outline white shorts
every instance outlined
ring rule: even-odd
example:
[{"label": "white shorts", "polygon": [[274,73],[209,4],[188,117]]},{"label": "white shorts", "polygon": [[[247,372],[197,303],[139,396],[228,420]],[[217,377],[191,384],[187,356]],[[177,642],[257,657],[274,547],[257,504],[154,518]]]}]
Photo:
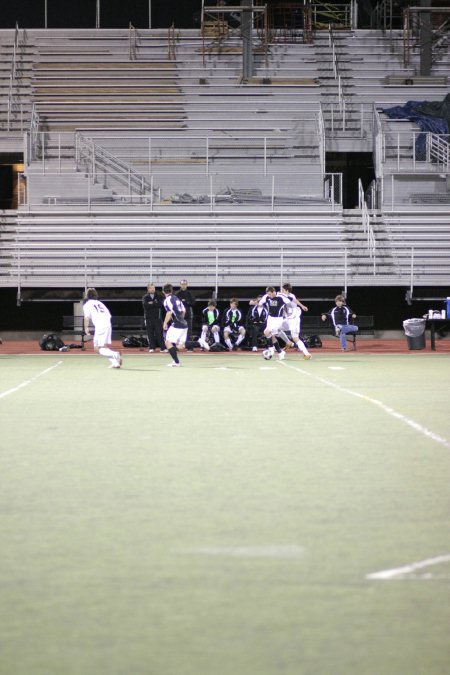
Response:
[{"label": "white shorts", "polygon": [[112,343],[112,330],[110,322],[109,324],[102,325],[95,328],[94,336],[93,341],[94,347],[103,347]]},{"label": "white shorts", "polygon": [[268,316],[267,321],[266,330],[270,330],[272,334],[274,334],[278,333],[278,331],[282,329],[282,325],[284,320],[283,317],[276,317]]},{"label": "white shorts", "polygon": [[178,345],[186,343],[187,335],[187,328],[177,328],[170,326],[167,331],[165,339],[173,344]]},{"label": "white shorts", "polygon": [[291,317],[284,320],[281,328],[285,331],[289,331],[293,335],[300,335],[300,317]]}]

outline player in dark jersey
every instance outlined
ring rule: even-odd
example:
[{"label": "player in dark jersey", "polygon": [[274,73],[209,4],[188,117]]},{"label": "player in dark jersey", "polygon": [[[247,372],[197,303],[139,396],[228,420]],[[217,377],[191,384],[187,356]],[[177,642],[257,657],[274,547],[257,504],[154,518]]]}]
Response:
[{"label": "player in dark jersey", "polygon": [[286,312],[286,307],[289,301],[285,296],[278,295],[274,287],[267,287],[265,296],[263,295],[259,302],[259,306],[265,306],[267,310],[268,314],[267,322],[264,334],[267,340],[271,340],[273,345],[270,349],[277,352],[279,360],[285,359],[285,353],[281,348],[277,340],[277,337],[282,327]]},{"label": "player in dark jersey", "polygon": [[178,349],[183,350],[187,339],[187,322],[184,317],[185,313],[185,309],[183,304],[179,298],[173,294],[173,286],[167,283],[163,288],[165,299],[163,305],[167,312],[163,324],[163,330],[167,330],[165,341],[166,346],[172,358],[172,362],[167,366],[179,367]]}]

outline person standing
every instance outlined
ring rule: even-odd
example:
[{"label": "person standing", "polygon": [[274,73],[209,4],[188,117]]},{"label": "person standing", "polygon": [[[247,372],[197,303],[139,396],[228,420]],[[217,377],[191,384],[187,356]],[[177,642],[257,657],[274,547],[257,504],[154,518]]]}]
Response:
[{"label": "person standing", "polygon": [[185,319],[187,323],[187,342],[191,341],[193,322],[193,316],[195,300],[192,294],[188,289],[188,282],[185,278],[180,281],[180,289],[176,292],[176,296],[181,300],[186,310]]},{"label": "person standing", "polygon": [[93,340],[94,348],[103,356],[107,357],[110,361],[110,368],[120,368],[122,364],[122,358],[120,352],[113,351],[109,346],[112,342],[112,336],[111,315],[105,304],[99,300],[97,292],[95,288],[88,288],[83,302],[84,330],[86,335],[90,336],[90,323],[94,324],[94,336]]},{"label": "person standing", "polygon": [[351,323],[350,319],[356,318],[356,314],[347,306],[344,295],[337,295],[335,299],[335,306],[326,313],[321,316],[323,322],[328,318],[330,319],[333,325],[336,337],[339,337],[342,351],[346,351],[347,347],[347,342],[346,338],[347,334],[351,333],[355,334],[358,330],[358,326]]},{"label": "person standing", "polygon": [[147,293],[143,296],[142,301],[149,348],[149,353],[153,353],[156,347],[159,346],[161,353],[166,351],[164,343],[163,330],[163,325],[161,315],[163,303],[163,299],[157,291],[154,283],[149,283],[147,287]]},{"label": "person standing", "polygon": [[165,297],[164,306],[166,310],[166,314],[163,325],[163,330],[166,331],[165,344],[172,358],[172,362],[166,365],[174,367],[180,367],[178,355],[178,350],[184,350],[187,338],[187,323],[184,317],[185,313],[185,307],[181,301],[173,292],[173,286],[167,283],[163,288],[163,292]]}]

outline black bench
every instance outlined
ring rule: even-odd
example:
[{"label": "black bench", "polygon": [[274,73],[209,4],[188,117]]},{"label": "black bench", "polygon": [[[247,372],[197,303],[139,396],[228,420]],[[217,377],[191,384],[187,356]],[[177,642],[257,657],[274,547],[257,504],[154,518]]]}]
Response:
[{"label": "black bench", "polygon": [[[334,328],[329,319],[322,321],[321,316],[311,316],[304,313],[302,316],[302,333],[307,335],[311,334],[328,335],[336,337]],[[358,335],[374,335],[374,321],[373,316],[357,316],[353,321],[354,325],[358,326],[358,333],[348,333],[347,337],[352,344],[354,349],[356,349],[356,339]]]},{"label": "black bench", "polygon": [[[146,335],[144,323],[144,318],[141,314],[136,316],[112,316],[112,324],[113,334],[119,332],[121,337],[125,337],[127,333],[131,332],[135,335],[142,337]],[[85,351],[85,343],[90,340],[93,336],[86,336],[84,329],[84,320],[83,316],[78,316],[68,315],[63,317],[63,325],[62,334],[72,334],[80,337],[81,341],[81,349]]]}]

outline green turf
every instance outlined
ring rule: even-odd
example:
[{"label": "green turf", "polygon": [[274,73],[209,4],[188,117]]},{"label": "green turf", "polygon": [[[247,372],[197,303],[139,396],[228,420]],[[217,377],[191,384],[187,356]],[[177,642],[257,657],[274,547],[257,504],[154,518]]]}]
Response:
[{"label": "green turf", "polygon": [[[285,364],[264,361],[259,355],[185,355],[181,369],[167,369],[168,356],[126,355],[122,371],[108,370],[105,358],[85,355],[41,355],[33,357],[0,357],[0,395],[1,431],[0,564],[0,674],[9,675],[444,675],[450,664],[450,563],[444,563],[389,581],[368,580],[365,575],[450,553],[450,445],[425,435],[424,428],[450,442],[450,363],[449,356],[424,354],[394,356],[318,353],[310,363],[291,353]],[[375,400],[421,426],[415,429],[371,401]]]}]

